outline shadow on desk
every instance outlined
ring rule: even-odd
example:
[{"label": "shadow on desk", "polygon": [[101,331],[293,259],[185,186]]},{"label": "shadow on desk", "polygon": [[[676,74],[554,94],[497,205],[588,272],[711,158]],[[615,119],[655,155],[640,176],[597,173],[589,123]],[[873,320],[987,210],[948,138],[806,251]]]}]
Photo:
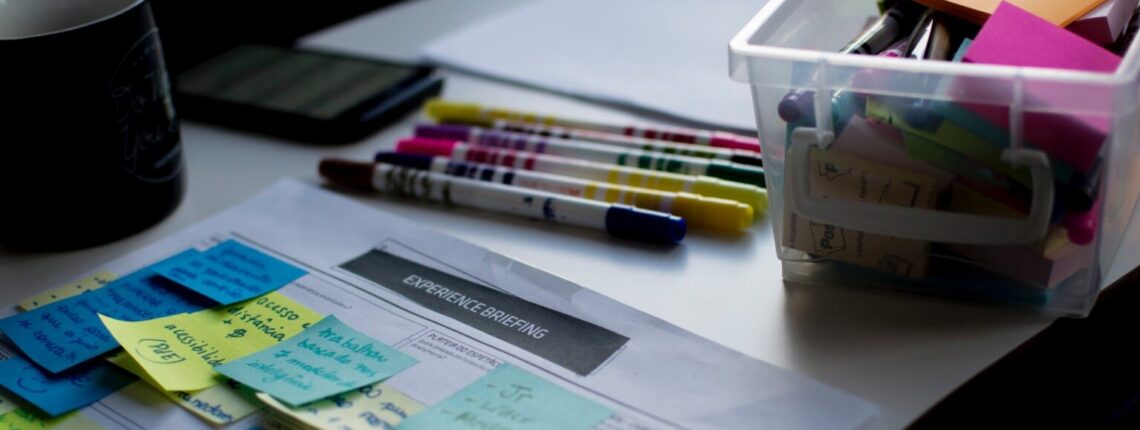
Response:
[{"label": "shadow on desk", "polygon": [[941,428],[989,428],[1011,426],[1019,428],[1140,428],[1140,349],[1136,349],[1136,329],[1140,327],[1140,268],[1127,275],[1102,293],[1090,316],[1084,320],[1060,319],[956,390],[930,410],[911,426],[916,429]]}]

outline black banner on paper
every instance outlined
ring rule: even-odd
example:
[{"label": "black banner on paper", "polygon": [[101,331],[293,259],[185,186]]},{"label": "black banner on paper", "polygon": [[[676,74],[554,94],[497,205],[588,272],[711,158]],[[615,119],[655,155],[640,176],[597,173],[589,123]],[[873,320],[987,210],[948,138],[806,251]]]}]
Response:
[{"label": "black banner on paper", "polygon": [[381,285],[431,310],[455,319],[479,330],[551,361],[581,375],[587,375],[603,363],[627,342],[629,338],[596,325],[482,286],[379,250],[374,249],[341,265],[343,269]]}]

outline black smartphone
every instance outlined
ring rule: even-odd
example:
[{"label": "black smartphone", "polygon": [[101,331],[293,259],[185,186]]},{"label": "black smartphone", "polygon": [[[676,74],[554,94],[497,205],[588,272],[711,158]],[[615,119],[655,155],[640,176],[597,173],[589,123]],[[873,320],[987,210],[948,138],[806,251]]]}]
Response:
[{"label": "black smartphone", "polygon": [[427,98],[438,94],[442,87],[442,77],[432,67],[395,63],[307,49],[252,44],[239,46],[182,73],[176,78],[176,105],[178,112],[186,118],[313,143],[345,143],[360,140],[408,111],[416,108]]}]

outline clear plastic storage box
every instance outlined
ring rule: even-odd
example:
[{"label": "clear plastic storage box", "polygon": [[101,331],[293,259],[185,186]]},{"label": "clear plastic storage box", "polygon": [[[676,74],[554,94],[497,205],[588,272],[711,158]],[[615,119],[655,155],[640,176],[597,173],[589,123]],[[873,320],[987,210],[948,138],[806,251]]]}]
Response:
[{"label": "clear plastic storage box", "polygon": [[[815,284],[877,287],[1030,306],[1051,315],[1086,316],[1091,308],[1131,218],[1140,182],[1139,60],[1135,42],[1114,74],[837,54],[837,50],[849,42],[879,12],[873,0],[772,0],[730,41],[730,68],[733,79],[750,84],[766,171],[774,233],[785,280]],[[807,95],[815,105],[801,117],[787,121],[777,107],[793,89]],[[858,113],[842,102],[854,98]],[[1067,145],[1082,145],[1072,157]]]}]

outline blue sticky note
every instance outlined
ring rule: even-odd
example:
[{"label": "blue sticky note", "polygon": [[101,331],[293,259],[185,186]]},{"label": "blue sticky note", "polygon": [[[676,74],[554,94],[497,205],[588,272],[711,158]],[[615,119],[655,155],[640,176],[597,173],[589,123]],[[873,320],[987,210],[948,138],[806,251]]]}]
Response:
[{"label": "blue sticky note", "polygon": [[47,373],[39,367],[21,357],[14,356],[6,360],[0,361],[0,384],[9,391],[53,417],[84,407],[99,400],[137,380],[135,376],[107,362],[94,361],[54,375]]},{"label": "blue sticky note", "polygon": [[[209,301],[154,274],[145,268],[112,282],[106,287],[56,302],[0,320],[0,328],[11,341],[34,362],[55,374],[119,347],[117,343],[98,318],[96,313],[127,321],[141,321],[179,313],[201,310],[212,305]],[[197,251],[189,250],[164,261],[192,258],[197,255]]]},{"label": "blue sticky note", "polygon": [[233,240],[227,240],[193,258],[168,262],[154,267],[154,272],[212,299],[221,304],[226,305],[254,298],[273,291],[306,274],[303,270]]},{"label": "blue sticky note", "polygon": [[591,429],[610,416],[613,411],[561,388],[534,375],[507,364],[501,364],[491,372],[442,401],[400,423],[399,429],[404,430],[453,428],[502,429],[526,430],[530,429],[579,430]]},{"label": "blue sticky note", "polygon": [[411,367],[417,360],[347,326],[333,316],[329,316],[304,331],[274,346],[214,368],[218,372],[255,389],[270,394],[294,407],[380,381]]}]

